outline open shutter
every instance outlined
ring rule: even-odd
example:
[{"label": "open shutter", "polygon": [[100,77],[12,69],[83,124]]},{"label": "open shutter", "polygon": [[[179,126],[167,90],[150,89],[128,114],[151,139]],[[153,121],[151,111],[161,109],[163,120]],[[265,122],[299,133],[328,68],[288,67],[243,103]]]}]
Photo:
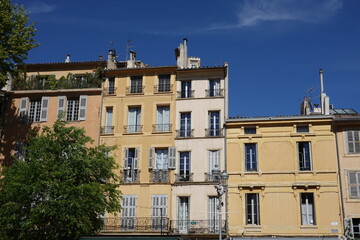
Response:
[{"label": "open shutter", "polygon": [[27,113],[28,109],[29,99],[30,98],[24,97],[22,99],[21,97],[19,111],[20,116],[20,120],[22,121],[26,121],[27,116],[28,112]]},{"label": "open shutter", "polygon": [[49,97],[42,97],[41,106],[41,114],[40,121],[47,121],[48,117],[47,119],[48,113]]},{"label": "open shutter", "polygon": [[65,111],[66,105],[66,96],[59,96],[58,99],[58,116],[59,118],[64,111]]},{"label": "open shutter", "polygon": [[140,149],[139,148],[135,148],[135,155],[133,159],[133,169],[137,169],[139,168],[138,164],[139,160]]},{"label": "open shutter", "polygon": [[79,105],[79,120],[86,120],[86,107],[87,97],[86,95],[82,95],[80,96]]},{"label": "open shutter", "polygon": [[155,149],[152,147],[150,147],[149,152],[149,169],[153,169],[154,165],[154,157]]},{"label": "open shutter", "polygon": [[175,169],[176,167],[176,148],[174,147],[170,147],[168,148],[169,156],[169,169]]},{"label": "open shutter", "polygon": [[128,164],[129,150],[130,149],[126,148],[124,150],[124,167],[123,165],[124,169],[126,169],[128,168]]}]

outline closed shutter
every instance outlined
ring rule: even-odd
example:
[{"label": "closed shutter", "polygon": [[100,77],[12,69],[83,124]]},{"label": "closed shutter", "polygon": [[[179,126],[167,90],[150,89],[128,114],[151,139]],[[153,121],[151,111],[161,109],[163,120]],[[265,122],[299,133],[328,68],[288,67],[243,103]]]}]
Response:
[{"label": "closed shutter", "polygon": [[[59,96],[58,99],[58,119],[65,110],[66,108],[66,96]],[[62,116],[63,118],[66,116]]]},{"label": "closed shutter", "polygon": [[41,108],[41,114],[40,121],[47,121],[48,113],[49,97],[42,97]]},{"label": "closed shutter", "polygon": [[349,191],[350,198],[360,198],[360,172],[349,172],[349,187],[348,191]]},{"label": "closed shutter", "polygon": [[124,167],[123,165],[124,169],[127,169],[128,167],[128,162],[129,154],[129,150],[130,149],[126,148],[124,150]]},{"label": "closed shutter", "polygon": [[176,167],[176,148],[174,147],[170,147],[168,148],[169,156],[169,169],[175,169]]},{"label": "closed shutter", "polygon": [[149,152],[149,169],[153,169],[154,165],[154,155],[155,151],[153,147],[150,147]]},{"label": "closed shutter", "polygon": [[152,216],[155,217],[161,217],[167,216],[167,201],[168,203],[167,195],[153,195],[152,198],[152,209],[153,207]]},{"label": "closed shutter", "polygon": [[82,95],[80,96],[79,111],[79,120],[86,120],[86,107],[87,97],[86,95]]},{"label": "closed shutter", "polygon": [[20,120],[22,121],[26,121],[27,116],[28,112],[28,110],[29,98],[25,97],[23,97],[22,99],[21,97],[19,111],[20,116]]},{"label": "closed shutter", "polygon": [[139,168],[138,164],[139,165],[138,161],[139,162],[140,149],[139,148],[135,148],[135,154],[133,160],[133,169],[137,169]]}]

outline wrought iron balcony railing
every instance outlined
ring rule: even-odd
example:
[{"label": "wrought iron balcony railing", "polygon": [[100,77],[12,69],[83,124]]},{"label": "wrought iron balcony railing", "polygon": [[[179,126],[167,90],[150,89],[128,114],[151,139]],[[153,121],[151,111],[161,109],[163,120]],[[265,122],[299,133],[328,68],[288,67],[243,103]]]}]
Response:
[{"label": "wrought iron balcony railing", "polygon": [[144,126],[140,125],[124,125],[124,133],[129,133],[127,134],[134,133],[141,133],[142,131],[142,127]]},{"label": "wrought iron balcony railing", "polygon": [[218,172],[220,173],[209,172],[205,173],[205,181],[212,182],[219,182],[221,180],[220,171]]},{"label": "wrought iron balcony railing", "polygon": [[179,173],[175,173],[175,181],[178,182],[192,182],[193,180],[193,173],[192,173],[186,174],[188,175],[181,173],[180,175]]},{"label": "wrought iron balcony railing", "polygon": [[176,130],[177,135],[175,136],[178,138],[192,138],[193,136],[194,129],[179,129],[181,130]]},{"label": "wrought iron balcony railing", "polygon": [[173,85],[171,84],[158,84],[160,85],[155,85],[154,87],[154,91],[155,93],[168,92],[172,92],[173,90]]},{"label": "wrought iron balcony railing", "polygon": [[208,89],[204,91],[206,92],[205,93],[206,97],[223,97],[224,95],[224,89]]},{"label": "wrought iron balcony railing", "polygon": [[[219,221],[217,220],[171,220],[170,228],[170,232],[174,234],[218,234],[219,230]],[[222,221],[221,222],[222,228],[222,232],[225,233],[226,231],[226,221],[224,220]]]},{"label": "wrought iron balcony railing", "polygon": [[113,134],[114,126],[102,126],[100,129],[100,134],[104,135],[107,134]]},{"label": "wrought iron balcony railing", "polygon": [[205,137],[222,137],[223,135],[223,129],[219,128],[208,128],[210,129],[205,129]]},{"label": "wrought iron balcony railing", "polygon": [[196,90],[189,90],[185,91],[177,91],[177,98],[183,99],[186,98],[194,98],[194,91]]},{"label": "wrought iron balcony railing", "polygon": [[134,85],[136,86],[131,86],[126,88],[126,93],[129,94],[143,94],[143,92],[144,86],[140,85]]},{"label": "wrought iron balcony railing", "polygon": [[125,183],[138,183],[140,179],[140,170],[136,169],[124,169],[120,171],[120,179]]},{"label": "wrought iron balcony railing", "polygon": [[152,170],[151,173],[151,182],[156,183],[168,183],[169,181],[169,171],[167,170]]},{"label": "wrought iron balcony railing", "polygon": [[172,124],[168,123],[170,124],[153,124],[153,132],[171,132],[172,130]]},{"label": "wrought iron balcony railing", "polygon": [[147,218],[143,217],[111,217],[109,218],[105,218],[104,220],[103,231],[112,231],[116,230],[125,231],[169,231],[169,218],[165,217],[151,217]]},{"label": "wrought iron balcony railing", "polygon": [[107,87],[109,88],[104,88],[104,94],[107,95],[116,95],[116,87]]}]

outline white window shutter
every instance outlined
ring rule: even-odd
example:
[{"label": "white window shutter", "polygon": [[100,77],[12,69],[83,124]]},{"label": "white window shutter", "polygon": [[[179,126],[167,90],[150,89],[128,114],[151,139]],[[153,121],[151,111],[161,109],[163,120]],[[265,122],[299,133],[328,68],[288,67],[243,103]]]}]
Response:
[{"label": "white window shutter", "polygon": [[48,117],[48,111],[49,101],[49,97],[42,97],[41,106],[41,114],[40,121],[47,121]]},{"label": "white window shutter", "polygon": [[59,96],[58,99],[58,117],[65,111],[66,107],[66,96]]},{"label": "white window shutter", "polygon": [[176,167],[176,148],[174,147],[169,147],[168,152],[169,150],[169,169],[175,169]]},{"label": "white window shutter", "polygon": [[135,155],[133,161],[133,169],[137,169],[139,168],[138,164],[139,160],[140,149],[139,148],[135,148]]},{"label": "white window shutter", "polygon": [[123,165],[124,169],[126,169],[128,168],[128,162],[129,150],[130,149],[126,148],[124,150],[124,167]]},{"label": "white window shutter", "polygon": [[150,147],[149,152],[149,169],[153,169],[154,165],[153,167],[154,163],[154,157],[155,149],[152,147]]},{"label": "white window shutter", "polygon": [[25,121],[28,113],[28,109],[29,99],[30,98],[24,97],[20,99],[20,105],[19,109],[20,119],[21,121]]},{"label": "white window shutter", "polygon": [[85,95],[81,95],[79,101],[79,120],[86,120],[86,108],[87,96]]}]

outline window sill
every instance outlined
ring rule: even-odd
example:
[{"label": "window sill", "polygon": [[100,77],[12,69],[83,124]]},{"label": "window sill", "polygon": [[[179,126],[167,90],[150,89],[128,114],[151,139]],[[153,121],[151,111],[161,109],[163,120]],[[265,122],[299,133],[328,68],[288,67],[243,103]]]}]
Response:
[{"label": "window sill", "polygon": [[358,198],[348,198],[346,199],[346,203],[359,203],[360,201],[360,197]]},{"label": "window sill", "polygon": [[244,228],[245,232],[261,232],[262,228],[261,225],[248,225],[244,226]]},{"label": "window sill", "polygon": [[247,138],[251,140],[253,138],[262,138],[263,136],[263,134],[244,134],[242,135],[238,135],[239,140],[240,139],[243,138]]},{"label": "window sill", "polygon": [[310,132],[305,132],[301,133],[291,133],[290,136],[293,137],[300,137],[304,138],[305,137],[316,136],[316,133]]},{"label": "window sill", "polygon": [[141,135],[144,133],[142,132],[136,132],[132,133],[123,133],[123,135]]},{"label": "window sill", "polygon": [[301,224],[300,229],[317,229],[319,228],[315,225],[302,225]]}]

